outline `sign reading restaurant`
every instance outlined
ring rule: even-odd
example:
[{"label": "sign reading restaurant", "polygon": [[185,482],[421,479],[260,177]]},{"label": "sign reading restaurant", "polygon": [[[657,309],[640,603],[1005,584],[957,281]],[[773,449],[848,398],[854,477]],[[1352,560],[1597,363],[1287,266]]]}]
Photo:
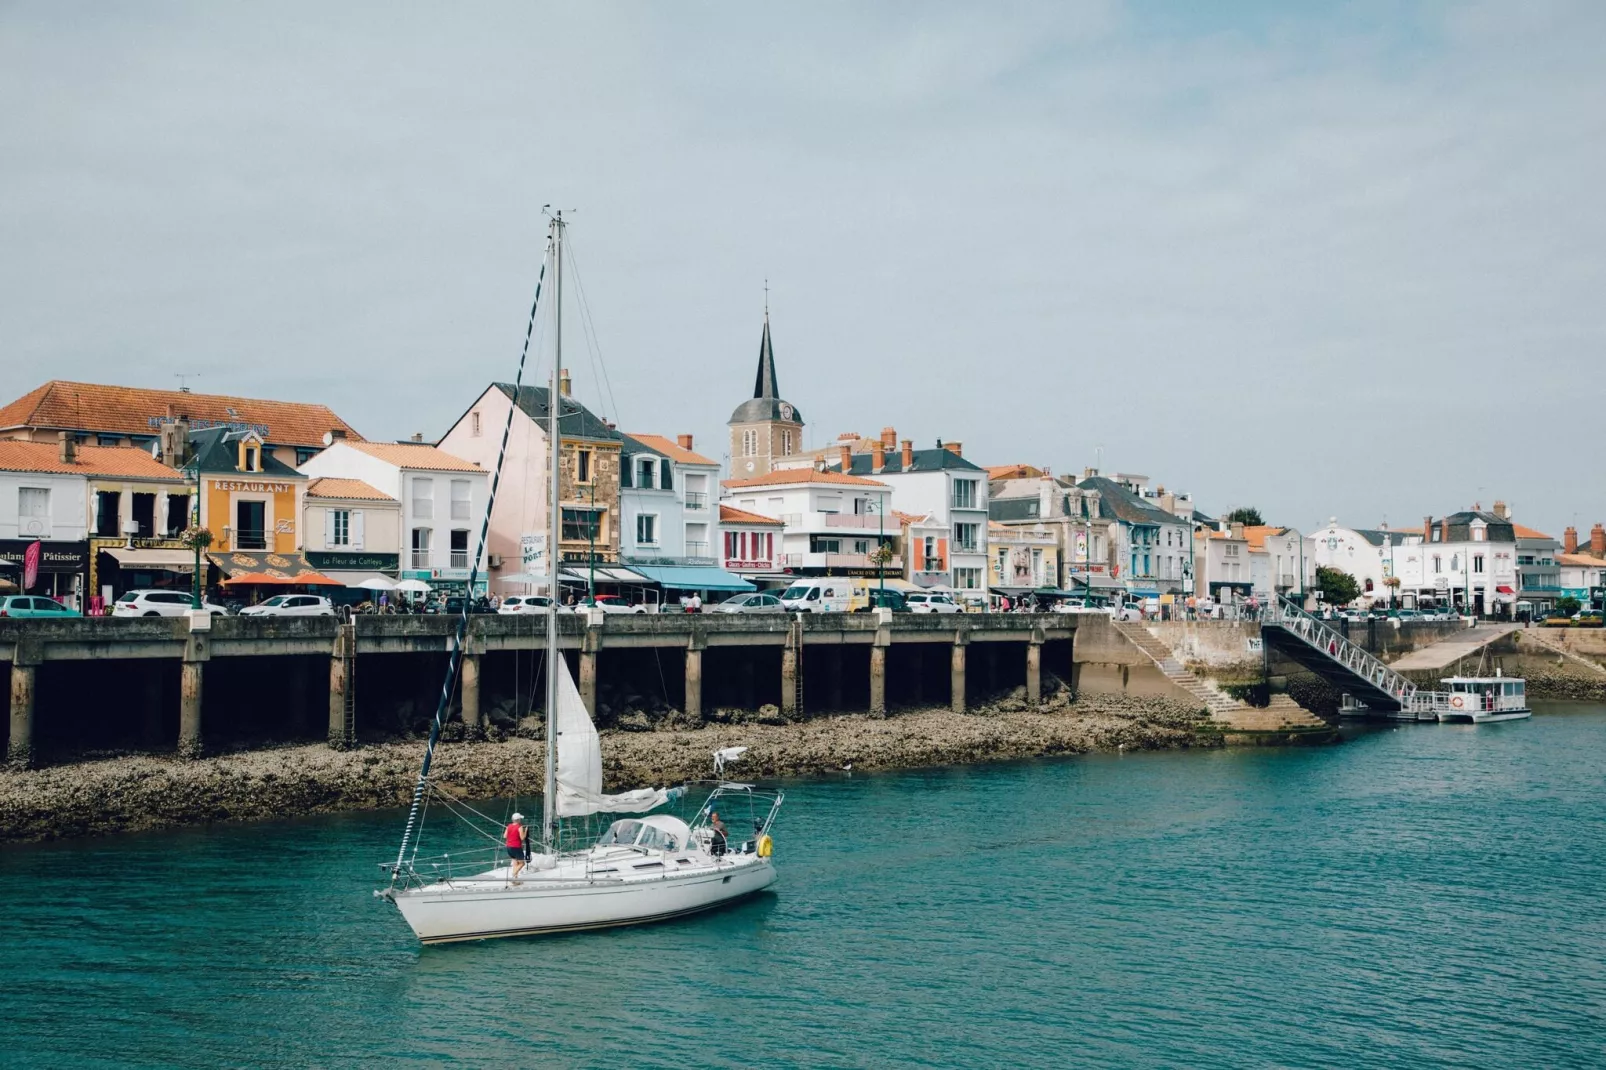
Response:
[{"label": "sign reading restaurant", "polygon": [[235,480],[213,480],[212,485],[216,490],[270,493],[284,493],[290,491],[291,485],[287,483],[252,482]]}]

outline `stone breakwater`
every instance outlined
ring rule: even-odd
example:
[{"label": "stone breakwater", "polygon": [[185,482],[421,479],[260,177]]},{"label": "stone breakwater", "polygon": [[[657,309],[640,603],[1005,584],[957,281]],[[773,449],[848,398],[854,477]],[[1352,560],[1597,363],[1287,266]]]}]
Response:
[{"label": "stone breakwater", "polygon": [[[603,733],[604,771],[610,788],[670,784],[709,778],[714,749],[745,744],[751,749],[739,768],[745,778],[771,778],[835,772],[851,763],[855,771],[920,767],[1108,750],[1219,746],[1222,737],[1199,719],[1199,711],[1166,700],[1091,695],[1073,704],[1059,697],[1034,710],[1012,701],[964,714],[925,709],[881,719],[857,715],[830,716],[788,724],[710,724],[698,729]],[[246,821],[404,805],[411,796],[423,745],[413,740],[374,744],[339,752],[319,744],[284,746],[186,761],[166,756],[122,756],[0,775],[0,844],[230,821]],[[500,741],[448,742],[439,747],[432,774],[441,788],[463,798],[538,795],[544,761],[539,741],[517,736]]]}]

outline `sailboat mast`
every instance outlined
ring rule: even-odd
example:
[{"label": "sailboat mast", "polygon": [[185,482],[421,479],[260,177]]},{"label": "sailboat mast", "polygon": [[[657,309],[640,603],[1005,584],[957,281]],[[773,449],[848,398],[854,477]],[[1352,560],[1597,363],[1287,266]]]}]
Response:
[{"label": "sailboat mast", "polygon": [[551,223],[554,267],[555,355],[548,401],[549,485],[547,551],[551,604],[547,619],[545,734],[545,769],[543,793],[543,841],[551,851],[557,847],[556,768],[556,717],[559,698],[558,647],[558,610],[560,598],[559,565],[561,439],[559,417],[561,407],[562,337],[563,220],[559,210]]}]

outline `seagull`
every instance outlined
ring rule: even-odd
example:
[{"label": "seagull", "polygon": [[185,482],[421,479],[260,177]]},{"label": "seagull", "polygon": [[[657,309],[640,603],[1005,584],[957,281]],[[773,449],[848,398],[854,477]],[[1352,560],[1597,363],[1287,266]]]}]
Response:
[{"label": "seagull", "polygon": [[842,771],[845,772],[851,773],[852,769],[852,763],[848,762],[842,767]]}]

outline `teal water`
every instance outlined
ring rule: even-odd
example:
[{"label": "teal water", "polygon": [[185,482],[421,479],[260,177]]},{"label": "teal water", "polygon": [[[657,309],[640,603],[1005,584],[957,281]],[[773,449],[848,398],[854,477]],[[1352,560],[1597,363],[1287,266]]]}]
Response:
[{"label": "teal water", "polygon": [[1331,748],[1134,754],[792,782],[776,841],[782,878],[773,894],[693,919],[633,930],[419,949],[391,907],[371,897],[377,862],[394,850],[399,815],[366,814],[177,832],[0,851],[0,896],[8,907],[0,958],[0,1063],[22,1066],[883,1066],[1597,1066],[1606,1064],[1606,762],[1606,707],[1555,706],[1528,722],[1478,727],[1422,726],[1372,732]]}]

